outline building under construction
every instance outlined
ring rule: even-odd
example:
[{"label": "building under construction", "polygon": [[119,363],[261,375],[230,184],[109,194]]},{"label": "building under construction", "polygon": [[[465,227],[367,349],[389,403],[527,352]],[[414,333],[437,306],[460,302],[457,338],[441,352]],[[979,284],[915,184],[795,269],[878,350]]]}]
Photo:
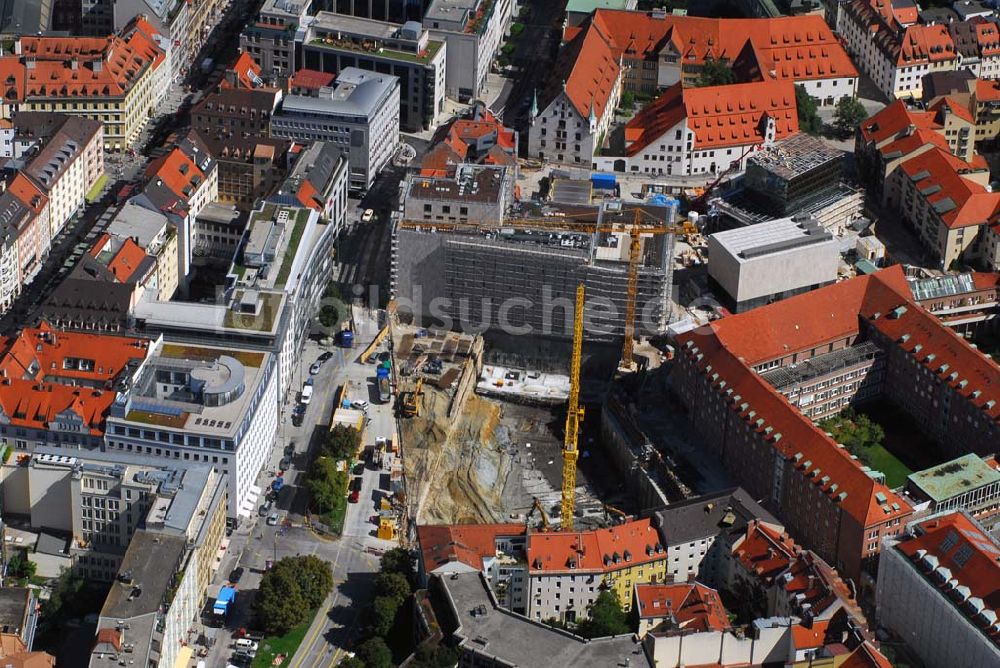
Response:
[{"label": "building under construction", "polygon": [[[578,283],[586,285],[586,340],[610,342],[623,336],[628,292],[630,241],[628,231],[634,223],[649,227],[673,224],[676,207],[640,205],[638,215],[634,206],[610,200],[598,206],[546,205],[518,205],[504,217],[503,223],[413,220],[400,213],[393,225],[392,293],[401,311],[413,311],[415,322],[469,331],[503,330],[510,333],[572,338],[574,299]],[[642,234],[636,289],[636,334],[649,336],[664,332],[670,316],[671,276],[674,234],[646,233]]]}]

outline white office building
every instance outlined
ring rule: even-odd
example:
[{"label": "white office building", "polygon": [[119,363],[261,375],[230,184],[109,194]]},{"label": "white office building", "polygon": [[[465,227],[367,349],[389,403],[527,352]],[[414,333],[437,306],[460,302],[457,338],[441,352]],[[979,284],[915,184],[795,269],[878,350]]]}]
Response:
[{"label": "white office building", "polygon": [[400,115],[400,96],[399,79],[395,76],[349,67],[339,73],[334,86],[321,88],[317,96],[290,95],[285,97],[280,111],[272,119],[272,135],[303,142],[322,141],[330,142],[348,158],[349,191],[362,192],[368,189],[384,166],[390,161],[399,143]]}]

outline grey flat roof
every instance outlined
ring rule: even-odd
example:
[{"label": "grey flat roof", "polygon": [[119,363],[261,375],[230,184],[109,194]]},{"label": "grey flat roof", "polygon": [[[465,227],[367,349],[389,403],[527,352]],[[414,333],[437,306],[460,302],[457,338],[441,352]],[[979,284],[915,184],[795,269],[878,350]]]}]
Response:
[{"label": "grey flat roof", "polygon": [[148,247],[151,241],[162,231],[168,220],[163,214],[141,206],[129,201],[121,209],[108,226],[107,233],[122,237],[135,237],[139,246],[144,249]]},{"label": "grey flat roof", "polygon": [[720,246],[740,263],[766,256],[794,250],[806,246],[822,243],[837,245],[831,234],[813,220],[801,221],[791,218],[784,218],[712,234],[710,238],[715,240]]},{"label": "grey flat roof", "polygon": [[794,365],[778,367],[761,374],[761,377],[774,387],[780,390],[792,384],[805,382],[811,379],[826,375],[837,369],[853,366],[865,360],[872,359],[881,354],[881,348],[868,340],[857,345],[816,356]]},{"label": "grey flat roof", "polygon": [[22,587],[5,587],[0,589],[0,629],[5,633],[11,633],[20,635],[25,616],[29,598],[27,589]]},{"label": "grey flat roof", "polygon": [[[119,569],[119,574],[130,574],[132,584],[127,585],[117,581],[112,585],[101,611],[101,617],[124,619],[155,613],[159,608],[187,542],[186,536],[174,536],[138,530],[133,537]],[[136,589],[140,590],[138,596],[134,595]]]},{"label": "grey flat roof", "polygon": [[[479,0],[434,0],[428,9],[425,15],[425,20],[449,21],[454,22],[463,19],[463,13],[469,14],[479,4]],[[481,0],[485,4],[489,4],[495,0]]]},{"label": "grey flat roof", "polygon": [[285,97],[282,107],[283,112],[299,112],[362,117],[373,117],[384,103],[385,99],[398,84],[398,78],[392,75],[366,71],[349,66],[340,72],[332,89],[321,90],[319,97],[291,95]]},{"label": "grey flat roof", "polygon": [[627,665],[633,668],[648,665],[642,646],[629,635],[589,640],[532,621],[527,618],[496,607],[479,572],[445,576],[441,578],[453,613],[459,626],[453,634],[461,640],[460,646],[481,655],[495,657],[504,664],[521,668],[550,668],[556,666],[607,668]]},{"label": "grey flat roof", "polygon": [[[667,545],[676,545],[718,534],[722,530],[740,530],[754,518],[770,524],[783,525],[762,507],[742,488],[737,487],[712,494],[708,494],[669,505],[653,514],[655,522],[665,540]],[[724,524],[728,508],[734,514],[733,523]]]},{"label": "grey flat roof", "polygon": [[321,11],[312,20],[311,27],[332,30],[338,30],[345,33],[362,36],[369,36],[384,39],[391,39],[396,37],[400,24],[393,23],[329,12]]}]

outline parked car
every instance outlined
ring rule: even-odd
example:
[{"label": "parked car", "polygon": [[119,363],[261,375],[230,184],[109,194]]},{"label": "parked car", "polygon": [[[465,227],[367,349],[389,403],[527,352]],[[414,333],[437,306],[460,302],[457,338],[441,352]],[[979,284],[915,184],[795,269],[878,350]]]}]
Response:
[{"label": "parked car", "polygon": [[358,409],[366,412],[369,407],[369,402],[365,400],[357,400],[351,402],[352,408]]},{"label": "parked car", "polygon": [[351,503],[359,503],[360,493],[358,490],[354,490],[349,494],[348,501]]},{"label": "parked car", "polygon": [[324,363],[333,357],[333,353],[329,351],[325,351],[317,358],[317,362]]},{"label": "parked car", "polygon": [[322,363],[318,361],[310,366],[309,373],[312,375],[317,375],[320,371],[322,367]]},{"label": "parked car", "polygon": [[374,211],[371,209],[366,209],[363,214],[361,218],[362,222],[369,222],[373,219],[374,215]]},{"label": "parked car", "polygon": [[295,454],[295,444],[296,443],[292,442],[285,446],[284,451],[284,456],[291,456]]},{"label": "parked car", "polygon": [[[244,572],[244,568],[238,565],[231,573],[229,577],[229,581],[234,584],[238,583],[242,577]],[[253,648],[256,650],[256,647]]]},{"label": "parked car", "polygon": [[276,526],[278,523],[278,513],[274,511],[268,518],[266,523],[270,526]]},{"label": "parked car", "polygon": [[291,457],[285,457],[281,459],[279,464],[279,468],[282,472],[288,470],[291,466]]}]

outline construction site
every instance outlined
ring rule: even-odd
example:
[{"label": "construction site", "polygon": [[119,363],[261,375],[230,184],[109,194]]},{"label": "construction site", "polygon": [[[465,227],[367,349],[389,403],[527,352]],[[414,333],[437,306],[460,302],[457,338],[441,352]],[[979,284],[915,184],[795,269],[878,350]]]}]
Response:
[{"label": "construction site", "polygon": [[693,228],[676,224],[676,205],[624,207],[620,201],[608,200],[597,206],[546,204],[517,205],[499,223],[417,220],[401,217],[394,221],[391,293],[402,313],[409,311],[412,324],[479,333],[498,330],[533,336],[571,339],[573,302],[576,286],[582,283],[586,291],[585,340],[589,341],[620,341],[625,334],[623,322],[630,290],[634,290],[637,332],[645,337],[663,334],[671,316],[671,291],[675,233],[693,233]]},{"label": "construction site", "polygon": [[[435,326],[404,312],[396,313],[393,327],[394,355],[401,379],[397,392],[410,516],[419,524],[524,521],[538,526],[581,527],[603,525],[692,493],[688,484],[670,471],[672,461],[641,451],[650,445],[632,415],[618,415],[611,423],[604,420],[609,393],[640,366],[654,370],[664,355],[643,339],[660,334],[665,327],[675,233],[695,234],[691,226],[675,226],[673,209],[636,210],[609,209],[604,205],[589,222],[560,220],[561,228],[547,227],[526,213],[505,223],[513,227],[489,230],[456,225],[398,224],[395,238],[410,264],[396,270],[396,288],[415,289],[421,272],[448,257],[439,281],[469,301],[536,296],[544,286],[568,303],[568,320],[555,336],[511,336],[487,328],[484,333],[461,333]],[[604,299],[618,308],[609,330],[594,325],[592,315]],[[641,475],[656,481],[653,493],[629,479],[639,469],[650,471]],[[653,327],[647,319],[643,297],[656,303]],[[527,307],[524,320],[537,323],[544,314]],[[414,260],[413,246],[424,248],[423,260]]]}]

